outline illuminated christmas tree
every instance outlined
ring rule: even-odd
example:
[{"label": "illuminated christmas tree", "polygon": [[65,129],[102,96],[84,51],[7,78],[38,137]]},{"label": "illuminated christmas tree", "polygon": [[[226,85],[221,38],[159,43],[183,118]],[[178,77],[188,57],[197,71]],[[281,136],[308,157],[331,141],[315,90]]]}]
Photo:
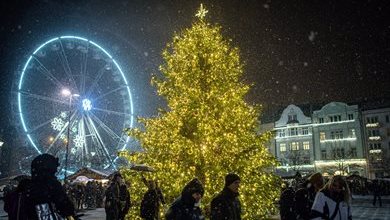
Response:
[{"label": "illuminated christmas tree", "polygon": [[[231,46],[229,42],[222,37],[220,27],[206,22],[205,17],[207,10],[201,5],[196,15],[195,21],[191,27],[174,36],[173,42],[168,44],[163,53],[164,63],[159,67],[163,77],[159,78],[153,77],[152,84],[156,86],[159,95],[165,97],[168,105],[167,110],[160,110],[158,116],[151,118],[139,118],[139,122],[143,125],[142,129],[128,129],[128,134],[138,140],[145,151],[140,153],[130,154],[121,154],[132,163],[146,164],[154,168],[157,172],[151,173],[150,178],[157,179],[168,203],[172,202],[175,198],[179,196],[184,185],[194,177],[198,177],[205,185],[205,193],[202,203],[206,211],[212,198],[223,188],[225,175],[230,172],[236,172],[241,178],[240,199],[242,203],[243,219],[258,219],[264,217],[274,210],[274,203],[279,193],[279,179],[271,173],[272,167],[276,165],[276,161],[264,146],[271,139],[271,133],[258,134],[260,107],[248,105],[243,99],[250,87],[242,82],[243,66],[240,60],[238,49]],[[142,183],[139,174],[128,170],[121,171],[131,183],[132,200],[138,207],[133,209],[130,214],[133,220],[139,215],[139,203],[146,188]]]}]

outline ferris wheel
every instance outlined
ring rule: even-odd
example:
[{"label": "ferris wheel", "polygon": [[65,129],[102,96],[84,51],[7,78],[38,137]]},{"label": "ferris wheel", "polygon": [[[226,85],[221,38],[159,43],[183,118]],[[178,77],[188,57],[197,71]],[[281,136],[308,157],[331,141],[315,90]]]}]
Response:
[{"label": "ferris wheel", "polygon": [[39,46],[29,57],[24,65],[18,84],[17,100],[19,117],[30,146],[38,153],[49,153],[58,157],[63,171],[70,172],[82,167],[89,167],[101,170],[115,167],[118,152],[125,149],[131,139],[124,133],[124,128],[133,127],[133,103],[129,85],[124,73],[115,59],[100,45],[90,40],[76,36],[63,36],[50,39]]}]

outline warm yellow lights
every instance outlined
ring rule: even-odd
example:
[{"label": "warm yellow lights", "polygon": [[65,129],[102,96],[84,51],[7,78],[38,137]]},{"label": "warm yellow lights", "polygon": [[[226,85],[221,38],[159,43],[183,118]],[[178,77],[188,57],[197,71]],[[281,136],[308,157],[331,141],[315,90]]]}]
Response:
[{"label": "warm yellow lights", "polygon": [[[225,175],[230,172],[236,172],[242,179],[240,198],[242,202],[244,219],[263,219],[275,210],[275,200],[279,194],[280,179],[268,171],[278,164],[264,146],[271,138],[272,134],[268,132],[258,136],[258,120],[260,113],[260,106],[249,106],[244,99],[250,87],[241,81],[243,70],[238,49],[231,46],[229,42],[223,39],[220,27],[211,25],[204,21],[204,17],[200,17],[191,27],[173,37],[173,42],[169,43],[163,53],[164,62],[160,67],[163,78],[154,77],[151,83],[157,87],[158,94],[166,99],[168,106],[155,117],[151,118],[139,118],[142,129],[128,129],[128,134],[137,139],[146,152],[132,154],[121,152],[119,155],[136,164],[145,164],[154,168],[157,172],[145,174],[149,178],[157,179],[161,188],[166,197],[167,203],[171,203],[181,192],[183,185],[194,177],[198,177],[205,184],[205,193],[202,203],[202,208],[207,209],[212,197],[223,188]],[[130,189],[134,206],[128,216],[129,219],[137,219],[139,215],[139,203],[146,188],[142,183],[140,175],[134,171],[122,170],[125,179],[131,183]]]}]

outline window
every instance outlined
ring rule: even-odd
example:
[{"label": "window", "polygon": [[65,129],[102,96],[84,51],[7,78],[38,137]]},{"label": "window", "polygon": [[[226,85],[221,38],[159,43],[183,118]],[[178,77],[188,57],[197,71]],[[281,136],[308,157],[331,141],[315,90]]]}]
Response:
[{"label": "window", "polygon": [[292,115],[288,115],[288,119],[289,123],[291,121],[297,121],[297,115],[293,114]]},{"label": "window", "polygon": [[356,137],[355,130],[356,129],[350,129],[349,132],[349,137],[351,138],[355,138]]},{"label": "window", "polygon": [[341,115],[336,115],[332,116],[329,116],[330,122],[336,122],[341,121]]},{"label": "window", "polygon": [[337,131],[331,131],[331,136],[330,134],[331,138],[332,139],[342,139],[343,137],[343,131],[341,130]]},{"label": "window", "polygon": [[370,143],[369,145],[369,149],[372,150],[382,149],[381,144],[382,143]]},{"label": "window", "polygon": [[379,130],[375,129],[376,130],[370,130],[368,131],[369,137],[373,137],[380,136],[380,134]]},{"label": "window", "polygon": [[390,128],[387,128],[387,136],[389,136],[390,138]]},{"label": "window", "polygon": [[386,122],[389,123],[390,121],[390,116],[388,115],[386,115]]},{"label": "window", "polygon": [[348,120],[353,120],[354,119],[354,115],[352,114],[348,114]]},{"label": "window", "polygon": [[290,128],[289,131],[289,136],[294,136],[298,135],[298,129],[296,128]]},{"label": "window", "polygon": [[304,143],[303,141],[303,149],[306,150],[310,150],[310,145],[309,141],[305,141]]},{"label": "window", "polygon": [[319,123],[324,123],[324,118],[320,117],[322,118],[319,118]]},{"label": "window", "polygon": [[335,159],[340,158],[345,158],[345,152],[344,148],[335,148],[337,149],[333,149],[333,156]]},{"label": "window", "polygon": [[326,150],[321,150],[321,158],[323,159],[327,159],[327,154]]},{"label": "window", "polygon": [[357,156],[357,151],[356,147],[352,147],[354,148],[351,148],[351,156],[352,158],[356,158]]},{"label": "window", "polygon": [[308,135],[309,133],[308,128],[306,127],[304,128],[302,128],[302,135]]},{"label": "window", "polygon": [[326,138],[325,132],[320,132],[320,140],[325,140]]},{"label": "window", "polygon": [[286,144],[285,143],[281,143],[279,146],[280,148],[280,152],[285,152],[286,150]]},{"label": "window", "polygon": [[369,123],[377,123],[378,121],[378,117],[376,116],[372,116],[374,117],[367,117],[366,119],[368,124]]},{"label": "window", "polygon": [[299,142],[291,142],[290,145],[290,149],[294,151],[299,150]]},{"label": "window", "polygon": [[280,130],[278,131],[279,137],[285,137],[285,130]]}]

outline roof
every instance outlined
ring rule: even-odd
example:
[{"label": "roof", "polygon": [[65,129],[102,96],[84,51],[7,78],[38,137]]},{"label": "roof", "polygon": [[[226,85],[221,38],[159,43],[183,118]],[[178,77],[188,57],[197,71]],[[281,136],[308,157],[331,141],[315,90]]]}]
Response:
[{"label": "roof", "polygon": [[107,179],[109,176],[109,174],[104,172],[100,171],[90,168],[85,167],[78,170],[78,171],[68,177],[69,180],[73,180],[77,178],[79,176],[85,176],[89,178],[90,179]]}]

